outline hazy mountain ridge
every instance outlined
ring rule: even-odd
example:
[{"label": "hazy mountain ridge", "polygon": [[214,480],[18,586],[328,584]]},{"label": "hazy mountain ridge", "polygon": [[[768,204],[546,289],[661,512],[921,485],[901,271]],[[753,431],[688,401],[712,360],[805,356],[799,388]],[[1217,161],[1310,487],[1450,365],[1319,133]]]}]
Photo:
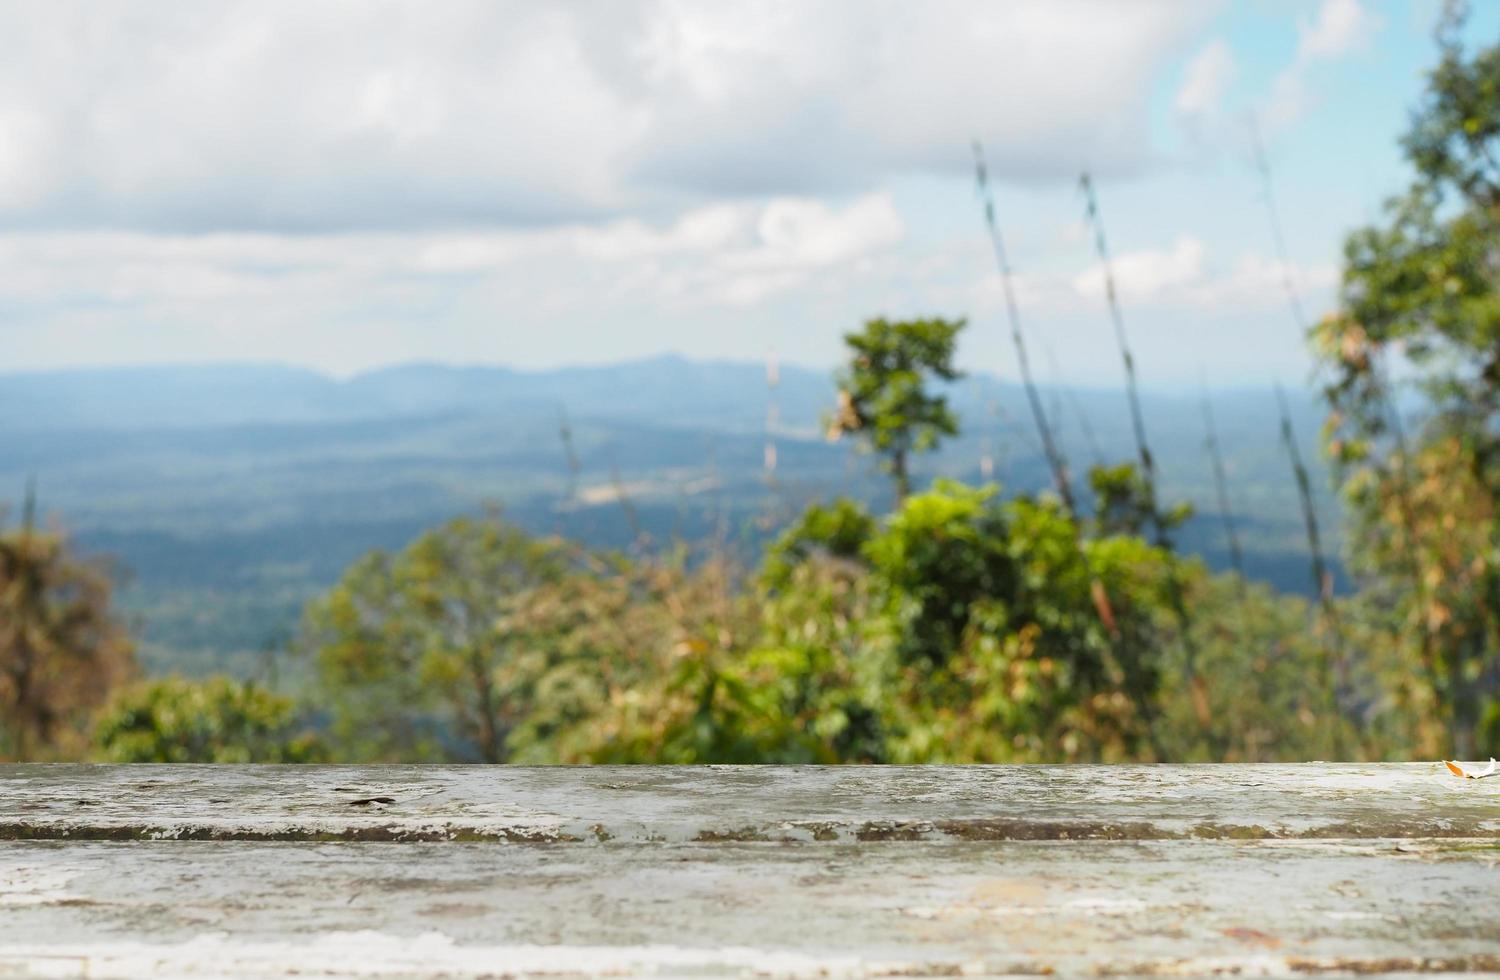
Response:
[{"label": "hazy mountain ridge", "polygon": [[[616,365],[525,372],[498,366],[401,365],[365,372],[343,380],[302,368],[274,365],[225,365],[91,369],[0,375],[0,427],[10,430],[185,428],[276,423],[334,423],[398,417],[479,413],[518,409],[546,410],[624,418],[681,418],[686,413],[743,423],[764,418],[765,367],[751,364],[693,362],[677,357],[662,357]],[[828,373],[794,367],[782,369],[778,394],[792,408],[826,400]]]},{"label": "hazy mountain ridge", "polygon": [[[668,355],[617,364],[527,371],[505,367],[413,363],[380,368],[341,379],[306,368],[272,364],[152,366],[0,374],[0,430],[174,429],[285,424],[352,423],[380,419],[484,413],[526,409],[606,418],[728,423],[759,427],[765,418],[768,397],[776,400],[783,425],[811,427],[830,405],[834,388],[831,370],[779,365],[777,387],[768,388],[766,365],[746,362],[698,361]],[[956,405],[983,415],[983,399],[999,398],[1011,412],[1027,411],[1019,383],[980,371],[950,386]],[[1041,387],[1044,400],[1065,428],[1075,404],[1104,421],[1124,406],[1119,389]],[[1220,423],[1230,432],[1242,422],[1247,409],[1253,419],[1274,411],[1269,388],[1235,387],[1214,392]],[[1197,396],[1149,391],[1142,393],[1146,403],[1159,411],[1198,413]],[[1291,391],[1294,418],[1301,424],[1322,416],[1312,393]]]},{"label": "hazy mountain ridge", "polygon": [[[831,372],[786,366],[770,391],[763,364],[697,363],[672,356],[603,367],[525,373],[504,368],[406,365],[339,380],[302,369],[260,366],[143,368],[0,375],[0,500],[17,502],[28,478],[38,479],[43,513],[72,530],[86,548],[115,555],[131,576],[124,600],[141,618],[152,668],[216,669],[294,627],[300,601],[331,583],[346,564],[371,547],[398,547],[422,529],[493,500],[528,528],[616,548],[632,541],[631,516],[658,541],[726,533],[746,551],[811,500],[847,493],[883,504],[890,490],[870,459],[823,440],[821,418],[835,398]],[[1306,588],[1300,518],[1269,389],[1215,392],[1215,408],[1250,571],[1287,589]],[[1020,388],[981,374],[950,386],[964,432],[915,467],[919,482],[941,475],[981,482],[985,457],[1007,493],[1043,489],[1050,483]],[[1200,514],[1183,532],[1182,545],[1222,567],[1226,550],[1214,497],[1198,398],[1147,393],[1144,408],[1167,499],[1193,501]],[[1136,454],[1121,391],[1041,390],[1077,477],[1096,461],[1127,462]],[[1310,460],[1322,411],[1306,393],[1294,400],[1294,417]],[[778,466],[771,484],[762,468],[769,400],[778,406]],[[1335,504],[1318,479],[1330,541],[1338,540]],[[560,432],[566,417],[576,472]]]}]

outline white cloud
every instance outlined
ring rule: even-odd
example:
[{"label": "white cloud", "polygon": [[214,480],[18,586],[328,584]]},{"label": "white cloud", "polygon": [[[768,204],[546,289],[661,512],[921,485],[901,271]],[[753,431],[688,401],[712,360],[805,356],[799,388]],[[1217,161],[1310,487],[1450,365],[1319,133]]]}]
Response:
[{"label": "white cloud", "polygon": [[[768,344],[790,362],[830,364],[840,356],[839,333],[873,314],[971,316],[962,357],[977,370],[1013,370],[998,281],[982,233],[931,240],[910,236],[885,194],[832,206],[801,198],[698,209],[664,225],[616,222],[524,230],[176,235],[113,231],[0,233],[0,298],[8,369],[99,363],[284,359],[341,373],[406,360],[488,361],[525,366],[602,362],[671,351],[698,357],[761,358]],[[1176,376],[1191,382],[1201,361],[1218,377],[1243,380],[1269,362],[1301,364],[1301,336],[1287,322],[1280,265],[1258,253],[1225,254],[1189,234],[1162,246],[1118,255],[1115,265],[1132,337],[1153,384]],[[1109,338],[1099,270],[1035,260],[1055,249],[1050,243],[1020,249],[1017,283],[1023,318],[1036,341],[1065,353],[1071,383],[1115,384],[1119,369]],[[1289,269],[1309,311],[1323,308],[1338,277],[1332,262]],[[1279,345],[1272,350],[1243,340],[1268,330]]]},{"label": "white cloud", "polygon": [[0,234],[0,297],[10,363],[46,364],[170,355],[174,359],[263,358],[267,353],[296,351],[297,360],[340,371],[444,351],[495,360],[558,359],[560,351],[534,326],[568,324],[579,336],[602,328],[615,332],[610,349],[568,345],[564,361],[639,354],[641,343],[660,343],[661,333],[635,339],[627,325],[673,316],[706,323],[785,293],[846,280],[903,240],[905,227],[888,194],[860,197],[838,206],[803,198],[700,207],[661,227],[634,220],[530,229],[309,234],[261,233],[169,234],[128,231],[23,231]]},{"label": "white cloud", "polygon": [[[1125,253],[1116,257],[1112,263],[1112,271],[1116,286],[1123,298],[1154,298],[1165,292],[1200,281],[1204,274],[1205,247],[1200,240],[1190,235],[1181,235],[1169,250],[1145,250]],[[1081,295],[1092,297],[1104,296],[1105,274],[1103,266],[1096,264],[1073,279],[1073,289]]]},{"label": "white cloud", "polygon": [[1215,39],[1196,54],[1186,67],[1183,82],[1174,99],[1174,107],[1179,113],[1189,116],[1204,116],[1217,113],[1226,90],[1237,74],[1237,65],[1228,44],[1221,39]]},{"label": "white cloud", "polygon": [[1246,252],[1240,256],[1229,272],[1202,283],[1193,296],[1194,302],[1207,308],[1266,309],[1286,306],[1286,288],[1289,281],[1304,302],[1315,296],[1320,297],[1332,290],[1339,280],[1338,264],[1332,262],[1308,264],[1285,263],[1254,252]]},{"label": "white cloud", "polygon": [[756,225],[760,243],[756,248],[739,254],[734,263],[743,266],[813,269],[848,260],[898,242],[904,231],[904,224],[889,196],[883,194],[864,197],[840,212],[819,201],[800,199],[775,199],[766,206]]},{"label": "white cloud", "polygon": [[[1118,368],[1107,344],[1091,354],[1104,323],[1097,270],[1077,275],[1086,234],[1070,184],[1085,162],[1101,178],[1155,167],[1146,100],[1171,98],[1183,120],[1213,125],[1237,66],[1223,40],[1191,51],[1215,5],[1143,0],[1125,4],[1078,0],[762,1],[689,0],[449,0],[438,6],[388,0],[336,5],[270,0],[98,7],[83,0],[0,1],[7,59],[0,59],[0,327],[10,368],[146,360],[287,359],[340,372],[412,358],[497,361],[526,366],[617,359],[671,350],[703,357],[760,357],[769,342],[791,360],[833,362],[842,330],[873,314],[975,316],[965,344],[988,366],[1007,362],[1002,301],[967,180],[971,136],[988,145],[1026,321],[1068,351],[1070,318],[1100,376],[1112,383]],[[1116,270],[1143,347],[1156,323],[1249,319],[1282,303],[1273,266],[1253,257],[1218,263],[1200,238],[1170,233],[1193,226],[1197,190],[1164,166],[1160,178],[1126,182],[1157,203],[1142,233],[1159,248],[1119,256]],[[1306,25],[1306,62],[1338,47],[1321,15]],[[1193,52],[1177,91],[1161,90],[1162,68]],[[1015,182],[1057,177],[1057,186],[1017,189]]]},{"label": "white cloud", "polygon": [[624,219],[598,228],[584,227],[576,229],[570,237],[580,256],[605,260],[623,260],[687,252],[704,252],[721,249],[744,239],[757,211],[757,207],[747,204],[723,204],[698,208],[684,214],[669,227],[660,230],[638,219]]},{"label": "white cloud", "polygon": [[22,106],[7,106],[0,103],[0,211],[24,206],[29,199],[42,192],[47,178],[40,163],[49,155],[46,143],[49,136],[46,123],[35,111]]},{"label": "white cloud", "polygon": [[1273,81],[1271,90],[1262,110],[1257,115],[1257,122],[1271,129],[1282,128],[1294,122],[1306,110],[1309,100],[1301,66],[1295,65],[1277,74]]},{"label": "white cloud", "polygon": [[[1244,252],[1227,268],[1213,261],[1203,242],[1191,235],[1180,235],[1170,249],[1144,250],[1121,254],[1113,262],[1113,273],[1122,298],[1140,309],[1191,309],[1243,313],[1254,310],[1274,312],[1285,309],[1288,278],[1297,291],[1319,299],[1338,282],[1338,267],[1332,263],[1304,265],[1285,264],[1255,252]],[[1097,263],[1072,279],[1072,294],[1097,302],[1104,297],[1104,271]],[[1057,308],[1073,308],[1054,293]]]},{"label": "white cloud", "polygon": [[1367,10],[1359,0],[1323,0],[1315,19],[1298,21],[1298,47],[1292,63],[1275,76],[1270,95],[1261,114],[1262,121],[1273,127],[1286,126],[1305,112],[1312,100],[1307,88],[1306,75],[1317,62],[1335,60],[1366,48],[1371,38],[1384,24],[1383,18]]},{"label": "white cloud", "polygon": [[1324,0],[1314,21],[1299,21],[1298,32],[1299,37],[1298,58],[1304,60],[1337,58],[1366,45],[1381,23],[1380,19],[1365,9],[1358,0]]},{"label": "white cloud", "polygon": [[84,0],[0,0],[0,30],[7,40],[0,76],[0,218],[12,226],[291,231],[561,224],[628,214],[669,215],[720,197],[866,193],[897,173],[964,173],[969,139],[985,138],[998,177],[1070,177],[1085,158],[1102,174],[1140,169],[1151,162],[1146,105],[1159,68],[1212,12],[1166,0],[1113,4],[1052,0],[998,4],[974,0],[830,0],[814,4],[785,0],[616,0],[610,3],[457,0],[439,5],[382,0],[356,4],[311,4],[290,0],[234,0],[101,6]]}]

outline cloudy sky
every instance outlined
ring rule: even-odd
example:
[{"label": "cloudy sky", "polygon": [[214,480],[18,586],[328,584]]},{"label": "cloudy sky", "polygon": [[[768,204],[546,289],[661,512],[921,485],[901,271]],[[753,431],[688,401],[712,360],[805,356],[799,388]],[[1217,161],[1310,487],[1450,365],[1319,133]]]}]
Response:
[{"label": "cloudy sky", "polygon": [[[972,187],[970,140],[983,140],[1041,374],[1079,384],[1114,385],[1119,371],[1075,180],[1083,168],[1094,173],[1144,381],[1154,386],[1303,380],[1308,366],[1286,307],[1246,125],[1258,116],[1286,226],[1291,274],[1311,311],[1331,303],[1341,240],[1407,180],[1395,143],[1435,54],[1430,35],[1438,0],[1035,0],[547,1],[226,0],[103,5],[87,0],[0,0],[0,371],[156,362],[282,361],[343,374],[408,359],[544,367],[677,353],[700,359],[778,359],[821,367],[838,359],[840,333],[872,315],[936,314],[971,318],[962,358],[967,367],[1013,374],[999,290]],[[1500,40],[1500,5],[1481,5],[1469,34],[1480,44]]]}]

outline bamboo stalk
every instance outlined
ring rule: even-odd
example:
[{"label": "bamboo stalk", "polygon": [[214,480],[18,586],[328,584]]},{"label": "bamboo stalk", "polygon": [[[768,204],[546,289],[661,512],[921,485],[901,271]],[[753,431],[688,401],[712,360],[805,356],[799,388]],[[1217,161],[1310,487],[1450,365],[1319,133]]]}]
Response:
[{"label": "bamboo stalk", "polygon": [[729,534],[729,524],[724,492],[717,465],[717,448],[712,434],[705,434],[706,475],[710,491],[713,495],[713,506],[714,546],[720,553],[724,550]]},{"label": "bamboo stalk", "polygon": [[1075,390],[1069,387],[1066,394],[1070,406],[1078,422],[1080,430],[1093,460],[1099,465],[1103,465],[1104,457],[1101,447],[1087,413],[1079,399]]},{"label": "bamboo stalk", "polygon": [[1311,483],[1296,440],[1291,421],[1289,408],[1282,385],[1276,384],[1275,390],[1280,416],[1281,437],[1292,467],[1304,515],[1305,532],[1309,543],[1311,568],[1316,594],[1321,602],[1326,603],[1331,599],[1332,581],[1323,556],[1319,525],[1311,491]]},{"label": "bamboo stalk", "polygon": [[[1335,711],[1342,715],[1343,690],[1347,688],[1346,665],[1342,650],[1342,630],[1332,592],[1333,583],[1324,558],[1318,521],[1311,491],[1311,483],[1294,434],[1288,405],[1281,384],[1276,384],[1275,389],[1280,415],[1281,437],[1292,467],[1302,509],[1310,556],[1310,569],[1315,588],[1315,594],[1326,628],[1327,641],[1321,666],[1321,681]],[[1335,728],[1335,750],[1341,752],[1342,737]]]},{"label": "bamboo stalk", "polygon": [[[1111,256],[1092,180],[1086,171],[1080,175],[1080,188],[1085,196],[1086,216],[1094,230],[1094,243],[1104,277],[1106,299],[1125,376],[1127,398],[1146,497],[1148,516],[1153,528],[1155,545],[1164,550],[1173,551],[1173,544],[1160,507],[1155,459],[1150,447],[1140,401],[1135,359],[1130,347],[1113,274]],[[1211,749],[1221,757],[1226,747],[1212,734],[1212,715],[1208,707],[1207,693],[1198,672],[1198,647],[1193,635],[1194,621],[1187,603],[1184,584],[1177,568],[1174,564],[1169,570],[1166,580],[1169,603],[1179,626],[1186,679],[1195,696],[1199,720]]]},{"label": "bamboo stalk", "polygon": [[763,470],[766,484],[774,492],[777,486],[777,476],[778,452],[776,440],[776,432],[779,425],[779,407],[777,395],[779,386],[779,369],[774,350],[769,350],[767,355],[766,372],[767,398],[764,434]]},{"label": "bamboo stalk", "polygon": [[[1304,522],[1317,600],[1325,623],[1327,639],[1324,650],[1323,680],[1335,711],[1342,713],[1342,691],[1347,689],[1347,664],[1344,656],[1341,626],[1332,594],[1332,580],[1324,558],[1315,506],[1312,498],[1310,481],[1292,430],[1290,415],[1283,389],[1277,383],[1276,394],[1281,414],[1281,435],[1291,463],[1304,515]],[[1280,273],[1281,283],[1294,324],[1300,335],[1306,335],[1307,325],[1299,294],[1291,273],[1291,263],[1275,194],[1270,165],[1261,140],[1258,126],[1253,114],[1249,120],[1254,166],[1261,180],[1262,194]],[[1335,728],[1335,749],[1339,752],[1342,736]]]},{"label": "bamboo stalk", "polygon": [[576,503],[581,466],[575,447],[571,428],[564,406],[558,405],[559,433],[566,462],[568,482],[567,503]]},{"label": "bamboo stalk", "polygon": [[22,513],[22,529],[24,539],[29,539],[35,528],[37,511],[37,478],[33,475],[27,477]]},{"label": "bamboo stalk", "polygon": [[1202,387],[1202,410],[1205,422],[1206,436],[1205,447],[1209,454],[1216,487],[1216,494],[1232,565],[1239,579],[1239,590],[1243,596],[1246,580],[1242,553],[1228,490],[1228,483],[1211,402],[1205,383]]},{"label": "bamboo stalk", "polygon": [[1066,461],[1054,436],[1033,377],[1016,300],[1012,274],[997,221],[982,145],[976,140],[973,144],[977,190],[983,203],[983,213],[1003,287],[1012,341],[1016,351],[1020,373],[1032,415],[1056,489],[1069,516],[1076,520],[1078,516],[1074,497],[1071,490]]},{"label": "bamboo stalk", "polygon": [[[1012,274],[999,229],[982,146],[975,140],[976,187],[984,206],[983,213],[1003,286],[1013,345],[1016,349],[1020,372],[1030,409],[1055,485],[1067,514],[1075,529],[1074,545],[1091,579],[1091,590],[1101,620],[1109,637],[1102,652],[1106,668],[1124,683],[1129,678],[1115,646],[1125,641],[1114,624],[1108,594],[1100,578],[1093,571],[1082,536],[1080,516],[1071,490],[1066,461],[1045,411],[1031,369],[1015,295]],[[1161,742],[1156,707],[1148,696],[1132,697],[1141,715],[1146,737],[1156,758],[1164,759],[1165,753]]]},{"label": "bamboo stalk", "polygon": [[970,386],[973,399],[979,410],[977,414],[981,421],[978,426],[978,470],[981,483],[989,483],[994,479],[995,463],[993,451],[991,426],[985,410],[986,402],[982,378],[976,375],[971,378]]},{"label": "bamboo stalk", "polygon": [[1086,203],[1086,215],[1093,229],[1095,246],[1104,276],[1105,292],[1118,350],[1122,360],[1133,432],[1149,507],[1149,513],[1158,546],[1169,549],[1173,546],[1158,503],[1158,484],[1154,456],[1149,446],[1139,395],[1135,360],[1130,347],[1113,274],[1111,258],[1093,184],[1089,174],[1084,171],[1079,181]]},{"label": "bamboo stalk", "polygon": [[1271,169],[1262,144],[1256,119],[1251,115],[1249,122],[1254,165],[1261,181],[1263,200],[1265,204],[1273,243],[1279,266],[1281,284],[1295,325],[1300,333],[1305,332],[1307,321],[1304,315],[1299,294],[1291,275],[1289,258],[1278,207],[1275,198]]},{"label": "bamboo stalk", "polygon": [[[1422,668],[1435,700],[1440,697],[1444,686],[1437,668],[1437,639],[1431,626],[1428,614],[1431,600],[1431,592],[1418,555],[1417,526],[1409,448],[1404,423],[1400,415],[1397,399],[1390,395],[1391,383],[1377,353],[1371,363],[1384,402],[1399,464],[1396,473],[1398,511],[1404,537],[1402,553],[1417,599]],[[1456,745],[1459,739],[1458,732],[1450,725],[1450,737]]]},{"label": "bamboo stalk", "polygon": [[1104,457],[1089,419],[1081,404],[1073,387],[1067,384],[1053,346],[1044,342],[1043,348],[1047,358],[1051,375],[1052,393],[1052,418],[1059,420],[1060,442],[1062,438],[1063,405],[1066,404],[1077,422],[1079,432],[1096,466],[1104,466]]},{"label": "bamboo stalk", "polygon": [[633,537],[634,543],[638,546],[643,546],[649,541],[621,474],[613,449],[610,449],[609,454],[611,484]]}]

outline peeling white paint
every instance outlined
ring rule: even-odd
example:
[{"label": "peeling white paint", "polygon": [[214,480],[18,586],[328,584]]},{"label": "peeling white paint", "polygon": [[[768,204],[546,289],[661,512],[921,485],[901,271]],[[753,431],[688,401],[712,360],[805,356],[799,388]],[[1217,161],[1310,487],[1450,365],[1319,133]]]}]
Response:
[{"label": "peeling white paint", "polygon": [[[0,975],[118,977],[441,977],[597,975],[831,977],[1107,973],[1293,975],[1386,972],[1499,972],[1500,877],[1500,781],[1461,781],[1434,765],[1319,766],[528,769],[465,767],[0,767]],[[432,841],[398,843],[308,839],[370,836],[431,835]]]}]

